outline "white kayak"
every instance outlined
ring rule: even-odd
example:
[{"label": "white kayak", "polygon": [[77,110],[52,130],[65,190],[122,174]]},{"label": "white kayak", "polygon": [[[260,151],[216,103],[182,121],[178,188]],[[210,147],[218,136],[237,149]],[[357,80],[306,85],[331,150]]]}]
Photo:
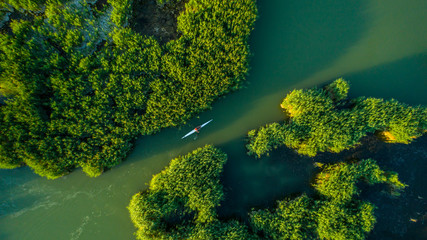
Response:
[{"label": "white kayak", "polygon": [[205,126],[213,120],[212,118],[211,120],[210,120],[207,122],[197,127],[191,131],[181,138],[182,139],[196,132],[200,129]]}]

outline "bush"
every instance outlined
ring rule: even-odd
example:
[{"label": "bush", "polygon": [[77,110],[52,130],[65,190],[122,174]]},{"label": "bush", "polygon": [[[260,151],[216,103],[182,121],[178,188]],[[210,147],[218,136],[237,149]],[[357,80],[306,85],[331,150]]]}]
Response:
[{"label": "bush", "polygon": [[83,1],[73,1],[64,4],[59,1],[48,1],[45,5],[45,11],[29,21],[15,21],[11,23],[12,34],[0,34],[0,84],[9,98],[1,107],[0,125],[4,128],[0,135],[0,167],[7,168],[17,167],[26,164],[39,174],[53,179],[62,176],[79,166],[90,176],[97,176],[104,170],[119,164],[132,148],[136,136],[153,134],[166,127],[177,126],[202,111],[208,109],[216,98],[239,88],[247,73],[249,52],[248,37],[256,17],[255,3],[250,0],[236,2],[224,1],[191,0],[187,9],[178,18],[178,28],[181,33],[180,38],[161,47],[153,38],[141,35],[126,27],[132,8],[130,0],[108,0],[112,7],[99,12]]},{"label": "bush", "polygon": [[349,239],[358,240],[362,240],[366,238],[366,234],[372,230],[376,221],[374,214],[374,210],[375,206],[371,203],[354,200],[344,204],[337,204],[337,202],[326,202],[318,209],[317,227],[316,231],[320,239],[324,239],[345,240]]},{"label": "bush", "polygon": [[216,210],[224,196],[220,179],[220,175],[227,158],[226,154],[215,148],[208,145],[184,156],[173,159],[167,168],[153,177],[149,185],[149,189],[145,192],[134,195],[128,207],[132,221],[138,229],[136,235],[138,239],[249,239],[253,238],[245,226],[236,221],[222,222],[218,220]]},{"label": "bush", "polygon": [[277,147],[285,145],[296,150],[301,154],[314,157],[319,152],[331,152],[338,153],[344,150],[349,149],[359,144],[361,138],[376,131],[382,132],[388,142],[408,143],[425,133],[427,113],[424,107],[413,107],[400,103],[395,100],[385,101],[381,99],[367,98],[362,97],[350,101],[346,99],[349,86],[347,82],[342,79],[338,79],[323,89],[294,90],[288,94],[281,104],[286,114],[291,118],[280,126],[277,122],[267,125],[257,130],[251,130],[248,135],[248,154],[259,157]]},{"label": "bush", "polygon": [[315,239],[314,231],[315,227],[314,221],[315,215],[315,201],[304,195],[292,200],[288,200],[278,201],[277,208],[272,211],[266,210],[253,210],[250,214],[251,225],[255,231],[262,231],[268,239],[289,239],[293,240],[302,239]]},{"label": "bush", "polygon": [[292,199],[278,201],[276,209],[270,210],[253,210],[250,214],[250,222],[253,229],[269,239],[365,239],[367,234],[372,230],[376,221],[374,214],[375,206],[368,202],[355,199],[358,192],[356,185],[359,181],[365,181],[370,184],[381,183],[386,183],[390,185],[395,189],[403,189],[406,185],[400,182],[396,173],[382,171],[373,159],[367,159],[353,164],[341,163],[325,166],[322,170],[316,177],[314,186],[319,195],[314,198],[310,198],[305,195]]},{"label": "bush", "polygon": [[366,159],[354,164],[340,163],[326,166],[322,170],[322,172],[317,175],[314,185],[315,189],[324,196],[330,199],[341,203],[352,199],[353,195],[360,193],[356,186],[356,183],[364,179],[368,184],[384,183],[388,183],[392,188],[397,190],[402,189],[406,186],[397,179],[397,174],[393,172],[386,172],[380,169],[376,162],[371,159]]}]

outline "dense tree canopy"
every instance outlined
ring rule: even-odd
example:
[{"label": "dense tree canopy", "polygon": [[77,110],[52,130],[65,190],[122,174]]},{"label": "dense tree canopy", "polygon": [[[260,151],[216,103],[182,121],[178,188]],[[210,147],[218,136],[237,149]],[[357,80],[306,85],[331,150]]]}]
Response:
[{"label": "dense tree canopy", "polygon": [[348,82],[339,79],[322,89],[315,88],[304,90],[294,90],[286,96],[281,105],[289,119],[282,124],[272,123],[255,130],[251,130],[248,134],[249,142],[247,146],[249,154],[259,157],[277,147],[285,145],[298,151],[298,153],[314,157],[319,152],[332,152],[337,153],[355,146],[359,143],[361,138],[370,133],[378,132],[387,142],[404,143],[409,143],[426,132],[427,128],[427,109],[423,107],[412,107],[392,99],[387,101],[382,99],[360,97],[355,99],[346,99],[349,88]]},{"label": "dense tree canopy", "polygon": [[289,239],[293,240],[306,239],[315,239],[316,237],[314,230],[316,229],[314,220],[315,216],[315,201],[305,195],[303,195],[294,199],[290,199],[279,201],[277,203],[277,208],[271,211],[267,209],[257,210],[253,210],[250,214],[251,223],[254,230],[257,231],[263,232],[267,239]]},{"label": "dense tree canopy", "polygon": [[398,180],[397,173],[388,171],[389,172],[382,171],[373,159],[367,159],[354,164],[342,163],[326,166],[317,176],[314,186],[317,191],[332,201],[343,202],[350,200],[353,196],[358,194],[359,192],[356,186],[356,183],[361,180],[365,180],[368,184],[387,183],[396,191],[402,189],[406,186]]},{"label": "dense tree canopy", "polygon": [[134,195],[128,208],[133,222],[138,229],[136,233],[137,239],[250,239],[254,237],[249,234],[246,226],[236,221],[223,222],[218,220],[216,210],[224,196],[220,179],[220,175],[227,158],[226,154],[215,148],[208,145],[184,156],[173,159],[167,168],[152,178],[147,191]]},{"label": "dense tree canopy", "polygon": [[2,0],[2,2],[0,2],[0,9],[11,11],[15,10],[20,11],[26,11],[33,12],[40,11],[46,1],[47,0]]},{"label": "dense tree canopy", "polygon": [[[132,8],[132,0],[110,0],[101,11],[85,1],[53,1],[27,1],[43,5],[42,11],[32,15],[31,20],[14,20],[8,25],[12,31],[0,34],[0,93],[7,96],[7,100],[0,108],[0,168],[12,168],[27,164],[38,174],[53,179],[61,176],[79,166],[90,176],[98,176],[105,169],[116,165],[122,161],[132,147],[132,141],[139,135],[152,134],[165,127],[176,126],[203,110],[208,109],[216,98],[240,87],[247,71],[249,49],[247,41],[256,16],[255,2],[251,0],[235,1],[190,0],[177,20],[180,37],[162,46],[152,37],[140,35],[127,26]],[[9,7],[17,7],[9,0]]]}]

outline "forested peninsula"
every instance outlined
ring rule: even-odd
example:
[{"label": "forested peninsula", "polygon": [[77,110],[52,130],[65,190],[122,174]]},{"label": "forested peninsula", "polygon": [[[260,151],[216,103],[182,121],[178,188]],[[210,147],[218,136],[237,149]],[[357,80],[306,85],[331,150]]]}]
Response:
[{"label": "forested peninsula", "polygon": [[91,1],[31,0],[25,1],[7,0],[0,3],[1,30],[0,37],[0,88],[2,99],[0,114],[0,168],[14,168],[27,165],[40,175],[52,179],[60,177],[80,166],[87,175],[94,177],[123,161],[132,147],[132,143],[138,136],[156,133],[162,128],[180,125],[203,110],[209,109],[215,99],[241,87],[248,69],[248,59],[249,53],[248,38],[257,15],[256,3],[252,0],[232,1],[219,0],[155,1],[156,7],[162,9],[183,9],[176,20],[176,38],[169,41],[135,31],[133,19],[138,18],[133,6],[139,1],[125,0]]},{"label": "forested peninsula", "polygon": [[375,207],[372,203],[356,198],[360,191],[357,187],[357,183],[363,181],[370,185],[380,183],[386,183],[389,187],[389,191],[397,193],[405,187],[404,183],[400,182],[396,173],[381,170],[375,160],[367,159],[349,163],[345,162],[323,166],[314,179],[313,186],[316,191],[311,197],[304,194],[295,198],[285,199],[277,202],[277,207],[273,209],[253,209],[248,214],[248,222],[244,223],[235,219],[223,219],[217,210],[225,196],[220,177],[227,159],[227,155],[219,149],[208,145],[186,155],[174,158],[166,169],[152,177],[148,190],[135,194],[132,198],[128,207],[132,221],[137,229],[135,235],[137,239],[289,239],[364,239],[373,228],[376,220],[374,214]]},{"label": "forested peninsula", "polygon": [[247,148],[249,154],[259,158],[274,149],[284,145],[295,150],[300,154],[314,157],[320,152],[328,152],[337,153],[355,147],[360,143],[361,139],[369,134],[375,134],[386,142],[407,144],[424,134],[427,130],[427,108],[422,106],[412,107],[393,99],[389,100],[367,97],[361,97],[350,99],[347,96],[350,87],[348,82],[342,79],[338,79],[323,88],[304,89],[291,91],[283,100],[280,106],[284,110],[284,123],[272,123],[254,130],[249,131]]}]

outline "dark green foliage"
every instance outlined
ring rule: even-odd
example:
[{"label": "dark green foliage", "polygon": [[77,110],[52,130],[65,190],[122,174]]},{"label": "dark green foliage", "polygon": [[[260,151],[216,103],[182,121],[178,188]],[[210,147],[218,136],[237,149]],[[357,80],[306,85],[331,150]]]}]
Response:
[{"label": "dark green foliage", "polygon": [[160,173],[154,176],[147,191],[133,196],[128,208],[133,222],[138,229],[136,235],[138,239],[237,239],[251,239],[246,226],[236,221],[222,222],[218,220],[215,208],[219,206],[224,194],[220,180],[220,175],[227,158],[226,154],[211,146],[206,146],[196,150],[189,154],[173,159],[168,167]]},{"label": "dark green foliage", "polygon": [[150,191],[165,191],[170,194],[173,193],[176,197],[187,198],[186,207],[197,212],[197,221],[202,222],[210,222],[215,216],[214,208],[219,205],[219,203],[223,198],[222,186],[218,180],[222,171],[222,167],[225,163],[227,159],[227,155],[210,146],[207,146],[203,148],[195,150],[190,154],[173,159],[168,167],[159,174],[154,176],[150,183]]},{"label": "dark green foliage", "polygon": [[166,4],[173,2],[179,2],[182,0],[156,0],[156,2],[158,5],[162,7]]},{"label": "dark green foliage", "polygon": [[215,98],[240,87],[248,68],[247,58],[249,50],[247,43],[249,33],[256,16],[256,9],[253,1],[247,0],[237,2],[231,1],[215,1],[203,0],[197,1],[191,0],[186,5],[186,9],[178,18],[178,31],[182,33],[179,39],[169,42],[166,46],[166,52],[162,59],[162,73],[164,77],[157,80],[152,83],[153,92],[148,102],[147,113],[144,120],[148,122],[156,122],[162,126],[175,126],[201,110],[208,109]]},{"label": "dark green foliage", "polygon": [[112,8],[111,17],[111,21],[117,26],[123,26],[127,25],[129,20],[132,13],[132,8],[133,0],[108,0],[108,3],[111,4]]},{"label": "dark green foliage", "polygon": [[253,130],[249,132],[248,154],[253,154],[258,157],[277,147],[284,145],[296,149],[298,153],[314,157],[319,152],[332,152],[337,153],[355,146],[359,143],[361,138],[369,133],[381,132],[388,142],[410,143],[414,139],[422,135],[426,130],[427,111],[422,107],[411,107],[393,100],[387,101],[381,99],[367,98],[362,97],[354,100],[346,100],[347,94],[349,88],[348,83],[340,78],[323,89],[294,90],[286,96],[281,105],[290,119],[281,126],[276,123],[267,125],[257,130]]},{"label": "dark green foliage", "polygon": [[347,98],[347,95],[350,87],[349,86],[348,82],[344,80],[341,78],[339,78],[332,83],[328,85],[325,89],[326,91],[329,95],[331,99],[338,102]]},{"label": "dark green foliage", "polygon": [[366,238],[366,234],[372,230],[376,221],[374,214],[374,205],[370,203],[357,200],[353,200],[344,204],[339,204],[335,201],[325,201],[319,209],[317,213],[317,227],[316,231],[320,239],[324,239],[345,240],[349,239],[356,240],[362,240]]},{"label": "dark green foliage", "polygon": [[50,1],[46,3],[44,12],[30,21],[15,21],[10,24],[12,34],[0,34],[0,84],[2,91],[10,99],[1,107],[0,124],[2,128],[0,139],[0,168],[10,168],[27,164],[38,174],[53,179],[61,176],[79,166],[90,176],[98,176],[106,168],[111,168],[123,160],[132,147],[132,141],[139,135],[146,135],[154,133],[165,127],[176,126],[203,110],[207,109],[216,98],[240,87],[248,68],[248,49],[247,40],[256,16],[255,2],[247,0],[236,3],[227,1],[190,1],[186,11],[178,18],[178,27],[182,34],[180,38],[162,47],[152,38],[140,35],[126,27],[131,11],[131,0],[108,0],[113,8],[102,13],[81,0],[64,4],[58,1]]},{"label": "dark green foliage", "polygon": [[248,154],[254,154],[258,157],[261,157],[262,154],[267,153],[272,150],[282,145],[284,140],[285,135],[282,133],[284,132],[283,128],[280,124],[276,123],[272,123],[265,126],[261,127],[257,130],[251,130],[248,134],[249,139],[253,140],[247,147],[249,151]]},{"label": "dark green foliage", "polygon": [[6,9],[10,10],[15,9],[19,11],[29,11],[34,12],[39,11],[41,10],[43,5],[46,1],[47,0],[2,0],[2,2],[0,2],[0,9]]},{"label": "dark green foliage", "polygon": [[[227,158],[226,154],[211,146],[205,146],[194,151],[190,154],[173,159],[168,167],[160,173],[154,176],[150,183],[147,191],[134,195],[128,207],[132,221],[138,229],[136,233],[137,239],[258,239],[257,235],[252,234],[245,225],[233,220],[224,223],[218,219],[215,208],[219,206],[224,197],[220,180],[220,175]],[[396,190],[402,190],[406,185],[400,182],[396,173],[382,171],[373,159],[366,159],[354,164],[342,163],[325,166],[316,177],[314,186],[319,195],[315,198],[310,198],[305,194],[294,199],[288,199],[277,202],[277,207],[272,210],[252,210],[249,215],[252,230],[267,239],[365,239],[366,235],[373,229],[375,222],[374,210],[375,206],[368,202],[355,199],[358,192],[355,185],[360,181],[365,181],[370,184],[381,183],[386,183]]]},{"label": "dark green foliage", "polygon": [[355,199],[355,196],[358,192],[356,188],[357,182],[364,180],[370,184],[381,183],[386,183],[395,189],[402,189],[406,186],[398,180],[397,174],[393,172],[385,172],[381,170],[374,160],[368,159],[352,164],[340,163],[324,167],[316,178],[315,188],[320,195],[316,200],[303,195],[297,198],[290,200],[278,201],[278,205],[276,209],[272,210],[253,210],[250,214],[251,225],[255,231],[260,232],[269,239],[337,239],[341,240],[350,239],[365,239],[367,234],[373,229],[376,220],[374,214],[375,206],[368,202]]},{"label": "dark green foliage", "polygon": [[204,224],[197,224],[193,231],[188,235],[188,239],[194,240],[207,239],[215,239],[238,240],[243,240],[241,239],[250,240],[254,240],[259,238],[248,232],[248,228],[243,224],[235,220],[231,220],[227,222],[215,221],[215,222],[203,225]]},{"label": "dark green foliage", "polygon": [[255,231],[263,231],[268,239],[290,239],[294,240],[303,239],[315,239],[314,231],[316,227],[314,223],[315,213],[315,201],[304,195],[292,200],[278,201],[278,207],[272,211],[266,210],[255,210],[250,213],[251,224]]}]

